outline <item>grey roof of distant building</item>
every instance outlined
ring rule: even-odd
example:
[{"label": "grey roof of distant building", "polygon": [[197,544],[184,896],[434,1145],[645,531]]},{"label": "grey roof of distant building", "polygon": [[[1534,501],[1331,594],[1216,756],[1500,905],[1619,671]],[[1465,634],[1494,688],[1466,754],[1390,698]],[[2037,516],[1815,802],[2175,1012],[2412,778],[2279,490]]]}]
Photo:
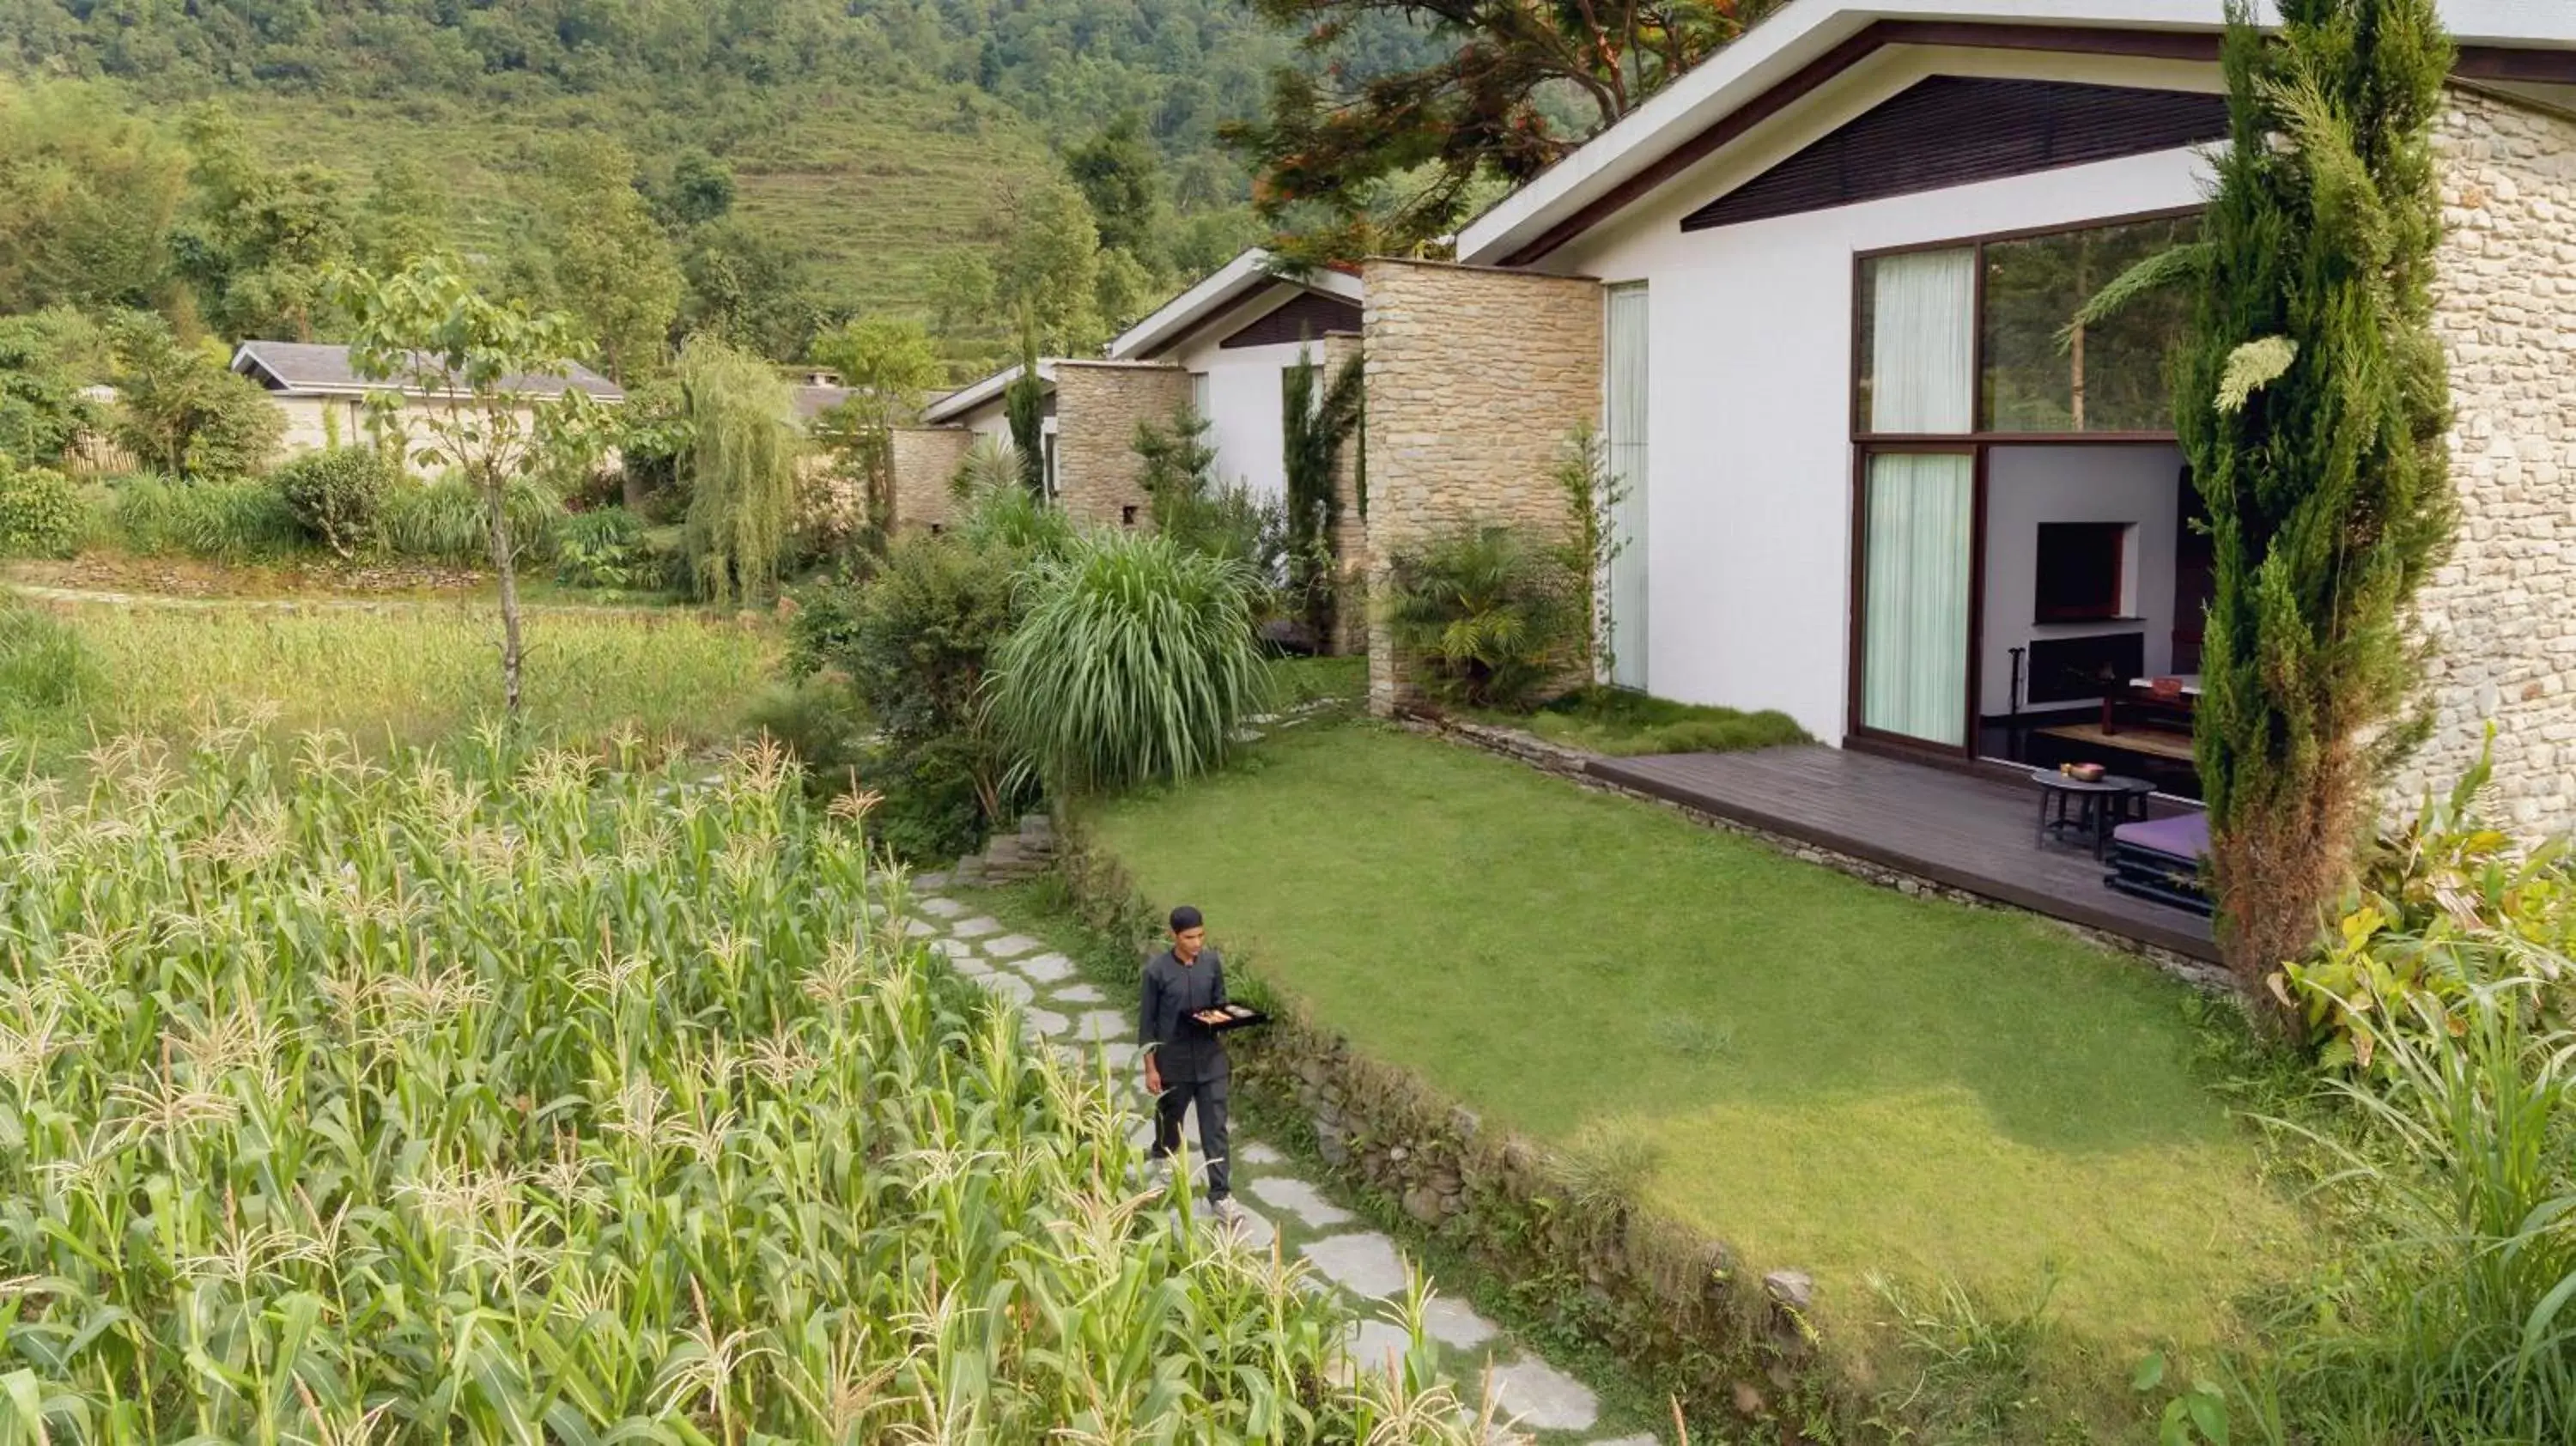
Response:
[{"label": "grey roof of distant building", "polygon": [[815,416],[849,398],[854,390],[843,386],[800,384],[793,388],[793,405],[799,422],[810,422]]},{"label": "grey roof of distant building", "polygon": [[[253,378],[272,391],[290,395],[362,395],[372,390],[412,389],[359,376],[352,367],[348,347],[341,345],[252,340],[239,343],[231,365],[233,371]],[[614,382],[576,363],[562,373],[518,375],[503,379],[502,391],[539,396],[556,396],[577,388],[602,401],[623,401],[624,393]]]}]

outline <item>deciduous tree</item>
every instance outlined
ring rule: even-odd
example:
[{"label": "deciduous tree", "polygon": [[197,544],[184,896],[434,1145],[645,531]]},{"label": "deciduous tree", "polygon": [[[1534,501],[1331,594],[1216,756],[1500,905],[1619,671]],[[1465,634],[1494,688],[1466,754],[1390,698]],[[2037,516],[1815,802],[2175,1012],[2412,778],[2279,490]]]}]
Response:
[{"label": "deciduous tree", "polygon": [[691,493],[685,537],[700,595],[721,605],[737,597],[749,603],[773,595],[794,507],[797,440],[791,400],[785,384],[766,363],[710,337],[696,337],[684,347],[678,368],[690,438],[682,462]]},{"label": "deciduous tree", "polygon": [[622,146],[597,136],[577,136],[559,143],[549,158],[547,187],[541,198],[545,213],[545,260],[556,298],[591,337],[601,369],[621,383],[651,375],[663,362],[685,283],[666,237],[635,185],[633,160]]},{"label": "deciduous tree", "polygon": [[283,418],[259,386],[229,370],[224,350],[215,342],[190,343],[180,340],[157,314],[127,311],[108,323],[113,383],[118,395],[112,428],[118,441],[145,465],[182,478],[232,478],[255,473],[266,466],[283,431]]},{"label": "deciduous tree", "polygon": [[817,362],[837,370],[850,396],[813,420],[813,439],[830,451],[844,472],[860,480],[865,489],[870,526],[881,536],[893,518],[891,443],[893,430],[916,419],[925,393],[944,379],[946,371],[921,324],[909,319],[873,319],[849,322],[816,341],[810,352]]},{"label": "deciduous tree", "polygon": [[426,465],[454,468],[472,482],[483,502],[489,556],[496,570],[503,630],[501,658],[505,707],[514,719],[519,713],[524,652],[515,567],[530,539],[515,535],[507,504],[513,485],[526,478],[571,478],[596,464],[610,425],[596,401],[576,386],[534,400],[517,384],[519,379],[565,374],[580,334],[569,316],[494,301],[480,293],[450,262],[431,258],[386,278],[344,271],[333,275],[333,295],[352,322],[351,363],[360,374],[387,385],[370,393],[367,404],[380,437]]}]

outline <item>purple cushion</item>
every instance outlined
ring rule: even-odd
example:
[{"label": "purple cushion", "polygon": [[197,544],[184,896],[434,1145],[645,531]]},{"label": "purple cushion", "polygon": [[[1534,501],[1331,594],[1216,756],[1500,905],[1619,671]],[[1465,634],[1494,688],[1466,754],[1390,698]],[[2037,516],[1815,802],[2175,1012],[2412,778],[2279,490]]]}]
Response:
[{"label": "purple cushion", "polygon": [[2164,819],[2124,824],[2115,829],[2113,836],[2116,843],[2157,852],[2181,859],[2197,860],[2206,854],[2210,838],[2206,813],[2195,812]]}]

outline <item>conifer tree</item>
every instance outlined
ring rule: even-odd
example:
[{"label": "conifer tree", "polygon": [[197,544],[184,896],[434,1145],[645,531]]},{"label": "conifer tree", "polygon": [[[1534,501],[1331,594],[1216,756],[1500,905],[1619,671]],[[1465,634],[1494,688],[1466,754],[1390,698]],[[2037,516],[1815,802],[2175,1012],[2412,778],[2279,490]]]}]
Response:
[{"label": "conifer tree", "polygon": [[1019,457],[1023,483],[1033,496],[1043,499],[1046,494],[1043,418],[1046,392],[1040,371],[1035,320],[1024,310],[1022,317],[1022,347],[1018,373],[1004,390],[1005,419]]},{"label": "conifer tree", "polygon": [[2179,372],[2178,429],[2209,518],[2216,584],[2207,621],[2195,749],[2211,813],[2213,866],[2229,963],[2249,987],[2313,942],[2324,909],[2349,879],[2383,779],[2430,727],[2411,599],[2447,551],[2455,520],[2445,436],[2450,416],[2445,356],[2430,324],[2440,209],[2430,136],[2454,53],[2431,0],[2278,0],[2279,32],[2258,33],[2244,0],[2232,0],[2225,63],[2234,126],[2199,248],[2192,338]]}]

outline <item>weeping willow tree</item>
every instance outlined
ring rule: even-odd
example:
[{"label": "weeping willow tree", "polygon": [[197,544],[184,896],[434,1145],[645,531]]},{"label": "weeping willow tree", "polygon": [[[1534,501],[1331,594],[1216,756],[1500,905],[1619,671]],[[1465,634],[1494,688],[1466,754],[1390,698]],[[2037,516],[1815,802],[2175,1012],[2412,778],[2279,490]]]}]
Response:
[{"label": "weeping willow tree", "polygon": [[689,340],[680,358],[679,377],[691,441],[683,457],[692,493],[684,533],[699,596],[716,603],[757,600],[774,594],[793,516],[797,475],[797,437],[790,390],[765,361],[702,335]]},{"label": "weeping willow tree", "polygon": [[2261,34],[2243,0],[2232,0],[2224,63],[2234,124],[2200,242],[2134,270],[2088,310],[2097,315],[2156,285],[2182,280],[2193,295],[2192,333],[2177,374],[2177,428],[2206,508],[2214,555],[2214,593],[2206,623],[2195,749],[2211,817],[2211,860],[2230,965],[2250,988],[2315,941],[2324,908],[2349,881],[2383,780],[2430,728],[2411,599],[2447,552],[2455,523],[2446,444],[2449,404],[2445,356],[2430,323],[2440,210],[2431,132],[2454,53],[2431,0],[2278,0],[2279,31]]}]

